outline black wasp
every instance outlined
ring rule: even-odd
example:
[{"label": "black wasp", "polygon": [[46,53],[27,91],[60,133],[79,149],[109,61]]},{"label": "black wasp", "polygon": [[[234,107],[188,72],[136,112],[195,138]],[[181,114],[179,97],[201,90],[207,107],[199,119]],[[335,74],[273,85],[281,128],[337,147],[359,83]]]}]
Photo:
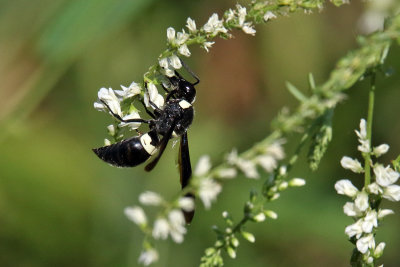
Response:
[{"label": "black wasp", "polygon": [[[193,120],[194,114],[194,110],[192,105],[195,99],[196,91],[194,86],[200,82],[197,76],[184,65],[190,74],[196,79],[196,83],[191,83],[182,77],[179,73],[175,71],[175,76],[171,77],[167,77],[171,85],[171,91],[162,86],[167,93],[166,100],[163,109],[158,108],[154,103],[149,100],[149,104],[153,108],[153,112],[147,109],[146,105],[144,105],[146,112],[152,118],[148,120],[140,119],[134,119],[124,120],[117,114],[113,113],[109,106],[103,100],[102,102],[113,116],[121,122],[129,123],[136,122],[145,123],[149,125],[149,131],[144,134],[127,139],[111,145],[93,149],[97,156],[104,161],[114,166],[121,167],[133,167],[143,163],[158,151],[158,153],[151,162],[145,166],[145,171],[150,171],[154,168],[161,157],[170,139],[174,136],[180,136],[179,164],[180,174],[180,180],[182,188],[187,186],[192,174],[189,151],[187,131]],[[184,212],[186,223],[190,223],[194,215],[194,211],[188,212]],[[187,196],[194,197],[190,192]],[[147,83],[145,86],[147,92]]]}]

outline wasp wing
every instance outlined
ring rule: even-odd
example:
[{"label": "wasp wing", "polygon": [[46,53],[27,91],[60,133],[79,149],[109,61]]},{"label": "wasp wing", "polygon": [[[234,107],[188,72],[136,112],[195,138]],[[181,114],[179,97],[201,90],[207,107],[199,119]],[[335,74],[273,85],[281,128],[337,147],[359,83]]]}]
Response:
[{"label": "wasp wing", "polygon": [[159,152],[156,156],[150,163],[145,166],[145,170],[148,171],[149,171],[153,170],[156,165],[164,152],[169,140],[171,139],[172,135],[173,132],[176,125],[176,119],[171,125],[170,129],[168,131],[163,137],[160,142],[159,151]]},{"label": "wasp wing", "polygon": [[[181,137],[180,143],[179,160],[178,158],[180,173],[180,180],[182,188],[182,189],[186,187],[189,183],[190,179],[192,175],[192,170],[191,166],[189,150],[187,133],[185,132]],[[183,211],[186,223],[190,223],[192,220],[194,215],[194,211]],[[192,193],[188,193],[184,196],[194,199],[194,195]]]}]

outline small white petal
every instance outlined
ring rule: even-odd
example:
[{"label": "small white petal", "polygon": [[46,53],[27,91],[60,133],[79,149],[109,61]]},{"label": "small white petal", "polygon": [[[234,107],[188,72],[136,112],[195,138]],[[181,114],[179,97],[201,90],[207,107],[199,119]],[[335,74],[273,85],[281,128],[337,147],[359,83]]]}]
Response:
[{"label": "small white petal", "polygon": [[189,212],[194,210],[195,204],[193,198],[189,197],[181,197],[178,202],[179,207],[184,210],[184,211]]},{"label": "small white petal", "polygon": [[162,218],[160,218],[155,221],[153,229],[152,234],[155,239],[163,239],[163,240],[167,239],[170,227],[168,222],[166,219]]},{"label": "small white petal", "polygon": [[197,31],[196,26],[196,24],[194,20],[189,17],[187,20],[187,25],[186,25],[190,32],[195,33]]},{"label": "small white petal", "polygon": [[294,187],[300,187],[305,185],[306,183],[306,181],[304,179],[300,178],[294,178],[289,181],[289,186]]},{"label": "small white petal", "polygon": [[199,160],[196,166],[194,173],[197,176],[202,176],[206,175],[211,168],[212,165],[211,164],[210,157],[207,155],[203,155]]},{"label": "small white petal", "polygon": [[278,214],[275,212],[271,210],[268,210],[264,211],[265,215],[271,218],[272,219],[276,219],[278,218]]},{"label": "small white petal", "polygon": [[148,191],[141,193],[139,196],[139,201],[144,205],[148,205],[157,206],[161,204],[163,200],[161,196],[157,193],[149,191]]},{"label": "small white petal", "polygon": [[264,16],[264,21],[268,22],[266,21],[270,20],[278,18],[277,17],[275,14],[270,11],[267,11]]},{"label": "small white petal", "polygon": [[265,154],[267,155],[262,155],[257,157],[256,160],[266,172],[270,173],[275,169],[277,168],[278,164],[275,158],[271,155]]},{"label": "small white petal", "polygon": [[368,235],[359,239],[356,244],[357,248],[360,252],[364,254],[367,253],[368,249],[376,247],[375,246],[375,241],[373,235],[374,234],[368,234]]},{"label": "small white petal", "polygon": [[104,145],[107,146],[111,145],[111,141],[108,139],[104,139]]},{"label": "small white petal", "polygon": [[257,222],[261,222],[265,221],[266,217],[264,213],[262,212],[260,213],[259,213],[252,218],[253,220]]},{"label": "small white petal", "polygon": [[203,44],[203,48],[208,52],[209,52],[209,47],[210,49],[215,42],[204,42]]},{"label": "small white petal", "polygon": [[361,211],[365,211],[369,206],[368,198],[368,194],[366,192],[362,191],[357,196],[355,200],[355,204],[358,210],[359,209]]},{"label": "small white petal", "polygon": [[394,214],[394,211],[389,209],[381,209],[383,210],[379,210],[378,215],[378,219],[381,219],[388,215]]},{"label": "small white petal", "polygon": [[378,157],[388,152],[389,148],[389,145],[386,144],[382,144],[377,147],[374,147],[373,151],[374,155]]},{"label": "small white petal", "polygon": [[344,213],[348,216],[353,217],[357,216],[358,217],[362,215],[362,212],[358,209],[357,208],[353,202],[348,202],[344,205],[343,209]]},{"label": "small white petal", "polygon": [[379,243],[377,247],[375,248],[374,253],[374,257],[376,258],[380,258],[382,256],[384,249],[386,245],[384,242],[380,242],[382,243]]},{"label": "small white petal", "polygon": [[363,221],[359,220],[357,222],[353,224],[346,227],[345,230],[346,236],[347,234],[349,238],[356,236],[356,238],[359,238],[361,236],[362,232],[362,228],[361,226],[362,222]]},{"label": "small white petal", "polygon": [[244,173],[247,178],[256,179],[260,178],[259,177],[259,174],[257,170],[256,165],[253,161],[244,159],[243,158],[239,158],[236,163],[236,164],[240,170]]},{"label": "small white petal", "polygon": [[185,57],[190,57],[191,54],[186,44],[183,44],[183,45],[179,47],[178,52],[182,55],[187,56]]},{"label": "small white petal", "polygon": [[360,122],[360,131],[355,131],[357,135],[360,138],[358,139],[366,140],[367,138],[367,129],[366,131],[367,124],[365,119],[361,119]]},{"label": "small white petal", "polygon": [[110,135],[113,136],[115,135],[115,127],[112,123],[111,125],[108,125],[107,128]]},{"label": "small white petal", "polygon": [[175,69],[180,69],[182,66],[180,59],[175,55],[171,55],[173,56],[169,57],[170,62],[172,67]]},{"label": "small white petal", "polygon": [[[120,122],[120,124],[119,125],[123,127],[125,126],[129,126],[132,130],[135,129],[139,128],[141,124],[140,122],[130,122],[128,123],[124,122]],[[136,119],[140,119],[140,116],[138,112],[133,112],[123,117],[124,120]]]},{"label": "small white petal", "polygon": [[343,158],[342,156],[341,162],[340,162],[343,168],[348,169],[356,173],[360,173],[363,172],[363,169],[360,162],[356,159],[353,159],[349,157],[345,156]]},{"label": "small white petal", "polygon": [[217,175],[217,177],[221,178],[225,178],[228,179],[233,178],[237,176],[237,172],[235,168],[224,168],[226,169],[222,169],[218,170]]},{"label": "small white petal", "polygon": [[159,257],[158,254],[158,252],[154,249],[147,249],[149,250],[142,251],[139,257],[138,262],[143,264],[143,265],[147,266],[157,261]]},{"label": "small white petal", "polygon": [[398,185],[391,185],[385,188],[383,193],[383,197],[391,201],[397,202],[395,201],[400,201],[400,186]]},{"label": "small white petal", "polygon": [[182,32],[178,32],[177,35],[176,41],[177,45],[182,45],[188,40],[189,36],[187,33],[185,33],[184,29]]},{"label": "small white petal", "polygon": [[373,194],[378,195],[383,193],[383,190],[378,184],[374,182],[375,183],[372,183],[367,187],[368,191],[369,192]]},{"label": "small white petal", "polygon": [[163,59],[159,59],[159,64],[162,68],[167,69],[169,64],[168,63],[168,59],[166,58],[161,58]]},{"label": "small white petal", "polygon": [[124,209],[124,212],[127,217],[136,224],[139,225],[143,225],[147,223],[147,219],[145,214],[142,208],[137,206],[133,207],[128,207]]},{"label": "small white petal", "polygon": [[335,183],[335,188],[338,194],[346,195],[352,198],[356,196],[359,191],[358,190],[351,182],[350,180],[344,179],[343,180],[339,180],[339,181]]},{"label": "small white petal", "polygon": [[398,179],[400,175],[400,174],[392,169],[391,169],[389,165],[387,167],[383,167],[383,165],[379,164],[378,164],[373,167],[373,168],[376,179],[377,184],[378,184],[384,187],[388,186],[396,182]]},{"label": "small white petal", "polygon": [[245,33],[253,36],[255,35],[256,31],[254,28],[252,28],[250,24],[245,24],[242,28],[242,29]]},{"label": "small white petal", "polygon": [[205,179],[201,179],[199,189],[199,195],[206,209],[209,209],[211,206],[211,202],[216,199],[217,195],[220,193],[222,189],[221,185],[214,181],[213,179],[209,178],[203,178]]},{"label": "small white petal", "polygon": [[167,30],[167,38],[170,43],[173,43],[175,40],[175,29],[171,27],[170,26]]},{"label": "small white petal", "polygon": [[370,210],[372,211],[368,211],[366,215],[363,219],[362,222],[362,226],[363,232],[367,233],[371,233],[373,229],[373,227],[377,227],[378,225],[377,218],[378,220],[377,213],[375,210]]}]

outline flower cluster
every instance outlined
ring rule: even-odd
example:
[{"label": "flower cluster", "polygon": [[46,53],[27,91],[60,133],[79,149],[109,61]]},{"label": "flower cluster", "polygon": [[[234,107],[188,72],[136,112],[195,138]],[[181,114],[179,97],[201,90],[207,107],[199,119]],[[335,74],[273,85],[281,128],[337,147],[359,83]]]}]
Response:
[{"label": "flower cluster", "polygon": [[[182,210],[187,212],[194,211],[194,202],[192,198],[188,197],[180,197],[177,202],[172,204],[166,214],[155,219],[154,223],[150,224],[144,211],[140,206],[128,207],[124,210],[125,215],[133,222],[139,226],[144,233],[151,233],[151,236],[156,240],[161,239],[165,240],[170,236],[173,241],[177,243],[182,243],[184,239],[184,235],[186,234],[185,219]],[[139,201],[142,205],[149,206],[165,206],[169,205],[158,193],[147,191],[139,195]],[[145,241],[144,248],[138,260],[145,265],[148,265],[158,260],[158,252],[152,245]]]},{"label": "flower cluster", "polygon": [[[384,167],[381,163],[373,163],[371,159],[369,165],[372,166],[374,174],[374,182],[367,184],[360,190],[352,184],[350,180],[343,179],[336,182],[335,187],[337,193],[350,197],[353,201],[345,204],[343,208],[345,214],[353,218],[356,222],[346,227],[345,233],[356,246],[358,251],[363,255],[363,261],[368,264],[372,263],[382,255],[385,244],[383,242],[376,245],[375,240],[375,232],[381,220],[386,216],[394,212],[389,209],[380,209],[379,204],[383,198],[393,201],[400,201],[400,185],[395,185],[400,175],[389,166]],[[388,151],[389,146],[385,144],[375,147],[371,150],[370,145],[370,141],[367,137],[366,122],[363,118],[360,123],[360,130],[356,131],[360,144],[357,149],[362,152],[364,156],[369,155],[380,156]],[[364,169],[362,165],[357,159],[353,159],[349,157],[343,157],[341,161],[342,167],[350,170],[356,173],[363,173]]]}]

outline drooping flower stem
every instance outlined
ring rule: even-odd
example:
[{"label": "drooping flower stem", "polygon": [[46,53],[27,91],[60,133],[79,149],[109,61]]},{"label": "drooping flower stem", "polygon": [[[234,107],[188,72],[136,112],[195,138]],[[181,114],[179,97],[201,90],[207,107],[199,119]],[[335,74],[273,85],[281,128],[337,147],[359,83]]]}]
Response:
[{"label": "drooping flower stem", "polygon": [[[375,83],[376,77],[376,73],[372,71],[371,78],[371,84],[369,92],[369,98],[367,124],[367,138],[369,141],[369,147],[371,148],[372,127],[373,117],[374,106],[375,94],[375,90],[376,86]],[[365,175],[365,179],[364,183],[366,187],[367,186],[371,183],[371,176],[370,172],[371,164],[371,153],[365,153],[365,157],[364,155],[365,161],[364,167]]]}]

